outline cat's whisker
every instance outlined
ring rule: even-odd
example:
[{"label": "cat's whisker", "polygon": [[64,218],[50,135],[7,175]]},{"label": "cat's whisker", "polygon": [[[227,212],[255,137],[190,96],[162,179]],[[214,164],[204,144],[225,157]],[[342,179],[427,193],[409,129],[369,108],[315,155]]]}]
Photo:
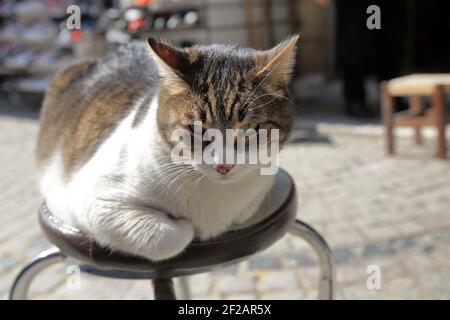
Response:
[{"label": "cat's whisker", "polygon": [[185,181],[180,184],[180,185],[175,192],[174,196],[175,195],[179,192],[178,191],[182,190],[182,187],[193,178],[196,178],[197,176],[197,174],[195,173],[190,173],[190,175],[185,176]]},{"label": "cat's whisker", "polygon": [[246,110],[252,110],[250,109],[249,109],[253,103],[261,98],[268,96],[269,96],[273,95],[269,93],[265,94],[259,96],[255,98],[251,101],[244,107],[243,108],[244,112],[248,111]]},{"label": "cat's whisker", "polygon": [[207,176],[202,174],[200,178],[193,183],[194,185],[198,185],[201,181],[202,180]]},{"label": "cat's whisker", "polygon": [[[170,174],[171,176],[174,174],[176,175],[182,173],[191,172],[195,172],[195,170],[194,168],[186,167],[174,167],[176,168],[171,168],[161,171],[160,175],[157,175],[154,179],[154,180],[158,180],[162,173],[162,175],[165,175]],[[169,178],[168,176],[164,176],[165,180],[168,180]]]},{"label": "cat's whisker", "polygon": [[253,111],[255,110],[263,107],[269,104],[270,104],[276,100],[276,98],[275,98],[271,100],[270,101],[265,103],[261,105],[260,105],[250,108],[251,104],[249,104],[247,108],[245,110],[246,112],[248,108],[249,111]]},{"label": "cat's whisker", "polygon": [[[172,185],[184,178],[185,178],[187,181],[190,176],[194,176],[195,174],[196,173],[191,171],[189,172],[185,172],[175,176],[175,180],[171,178],[172,182],[171,180],[164,190],[165,193],[169,191]],[[178,187],[175,192],[173,196],[175,196],[178,191],[181,188],[179,187]]]},{"label": "cat's whisker", "polygon": [[159,171],[164,172],[165,170],[174,169],[181,169],[184,167],[179,165],[175,165],[171,163],[169,164],[163,165],[151,168],[152,169],[148,171],[151,172],[155,172]]},{"label": "cat's whisker", "polygon": [[[160,172],[164,175],[171,174],[178,174],[186,172],[190,172],[190,170],[186,170],[185,168],[170,168],[163,172]],[[158,176],[154,178],[157,179],[161,176]]]},{"label": "cat's whisker", "polygon": [[156,166],[150,169],[153,169],[146,172],[152,172],[157,171],[161,169],[170,168],[183,168],[189,166],[186,164],[182,164],[169,163],[165,164],[155,164]]},{"label": "cat's whisker", "polygon": [[258,108],[258,106],[251,108],[250,107],[255,101],[263,97],[268,96],[274,96],[275,98],[269,102],[263,105],[269,104],[276,100],[277,97],[278,98],[283,99],[289,102],[294,105],[296,104],[290,99],[282,95],[272,93],[268,93],[266,94],[261,95],[254,99],[249,103],[248,104],[244,110],[246,111],[248,110],[250,111],[255,109],[253,108]]},{"label": "cat's whisker", "polygon": [[269,95],[277,97],[281,99],[283,99],[289,102],[294,105],[295,105],[295,102],[291,99],[283,95],[278,94],[274,93],[269,93]]},{"label": "cat's whisker", "polygon": [[165,195],[166,194],[169,192],[172,185],[173,184],[179,179],[179,175],[177,172],[175,175],[171,175],[167,177],[168,178],[164,180],[164,184],[162,184],[162,187],[161,194]]},{"label": "cat's whisker", "polygon": [[[171,177],[174,173],[176,175],[179,173],[185,171],[181,168],[169,168],[169,169],[161,171],[161,172],[154,177],[153,176],[152,182],[164,182],[166,179],[167,181],[170,175]],[[159,179],[161,178],[166,178],[164,179]]]}]

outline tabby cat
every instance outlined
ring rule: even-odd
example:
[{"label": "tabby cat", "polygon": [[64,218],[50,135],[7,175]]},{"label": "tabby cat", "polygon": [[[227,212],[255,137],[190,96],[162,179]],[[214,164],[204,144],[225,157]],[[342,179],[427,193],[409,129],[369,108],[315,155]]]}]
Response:
[{"label": "tabby cat", "polygon": [[175,144],[170,135],[176,129],[185,129],[194,136],[192,126],[195,121],[201,121],[205,129],[214,128],[223,131],[228,128],[278,129],[280,146],[286,141],[292,126],[293,109],[285,97],[295,58],[295,49],[298,36],[293,36],[266,52],[229,45],[194,46],[187,48],[179,48],[168,43],[150,38],[147,42],[132,42],[97,60],[83,60],[68,67],[57,75],[46,93],[41,114],[41,122],[37,148],[37,165],[40,175],[40,186],[48,207],[60,219],[83,230],[103,246],[115,250],[134,254],[156,261],[170,258],[180,253],[196,237],[203,240],[215,237],[248,220],[262,203],[272,185],[274,176],[259,174],[260,164],[239,164],[184,162],[174,162],[170,154]]}]

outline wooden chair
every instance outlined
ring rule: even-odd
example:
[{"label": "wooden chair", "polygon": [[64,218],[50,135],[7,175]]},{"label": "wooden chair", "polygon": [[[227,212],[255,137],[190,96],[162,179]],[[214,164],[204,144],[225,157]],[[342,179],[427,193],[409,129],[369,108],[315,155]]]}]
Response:
[{"label": "wooden chair", "polygon": [[[411,126],[415,128],[415,140],[417,144],[422,144],[421,127],[426,126],[436,126],[438,133],[438,151],[437,156],[442,159],[446,159],[447,153],[445,131],[446,124],[450,123],[450,114],[447,112],[445,102],[445,94],[450,92],[450,74],[413,74],[383,82],[380,87],[381,105],[383,120],[386,128],[387,150],[387,154],[394,154],[394,130],[395,126]],[[396,113],[394,111],[393,97],[409,97],[410,106],[408,110]],[[425,109],[423,105],[423,98],[428,96],[432,98],[432,104],[431,108]]]}]

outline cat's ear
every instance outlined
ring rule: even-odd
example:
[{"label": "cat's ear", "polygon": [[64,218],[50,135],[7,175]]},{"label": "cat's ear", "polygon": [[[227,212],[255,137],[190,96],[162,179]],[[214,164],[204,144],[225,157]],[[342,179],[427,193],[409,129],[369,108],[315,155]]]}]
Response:
[{"label": "cat's ear", "polygon": [[185,49],[179,48],[169,44],[165,42],[158,41],[153,38],[148,38],[147,40],[150,46],[151,55],[152,55],[158,67],[159,72],[162,77],[172,77],[175,75],[179,77],[184,80],[188,79],[192,69],[192,62],[195,57],[194,53]]},{"label": "cat's ear", "polygon": [[276,90],[286,87],[291,77],[294,68],[296,51],[296,44],[299,37],[298,35],[294,35],[279,44],[273,48],[265,51],[258,52],[258,60],[257,64],[259,69],[257,72],[257,76],[264,77],[267,82],[271,84],[274,88]]}]

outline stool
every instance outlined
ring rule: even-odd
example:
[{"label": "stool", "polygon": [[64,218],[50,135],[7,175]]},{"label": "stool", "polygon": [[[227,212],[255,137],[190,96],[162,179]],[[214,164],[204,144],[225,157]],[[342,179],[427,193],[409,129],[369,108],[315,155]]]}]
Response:
[{"label": "stool", "polygon": [[28,290],[34,277],[42,270],[55,263],[64,262],[70,265],[77,265],[82,272],[99,276],[124,279],[152,279],[155,299],[175,299],[172,278],[181,278],[182,298],[189,299],[189,291],[185,276],[206,272],[241,261],[270,246],[288,232],[307,241],[318,255],[320,267],[319,299],[332,299],[334,292],[334,268],[331,251],[322,236],[308,225],[295,219],[297,206],[295,186],[290,176],[284,171],[280,169],[275,178],[274,184],[267,198],[267,205],[262,207],[247,223],[212,240],[206,241],[194,240],[181,254],[168,260],[155,262],[140,257],[118,252],[113,252],[102,247],[86,234],[78,229],[64,223],[51,213],[44,203],[39,210],[39,221],[44,234],[55,247],[41,253],[25,266],[16,278],[11,288],[9,298],[14,300],[27,298]]},{"label": "stool", "polygon": [[[442,159],[446,159],[447,150],[446,146],[445,127],[447,123],[450,123],[450,117],[446,109],[445,100],[445,93],[450,91],[450,74],[414,74],[393,79],[382,83],[380,87],[381,101],[381,108],[386,129],[387,149],[388,154],[394,154],[394,142],[393,131],[395,126],[411,126],[415,128],[415,140],[417,144],[421,144],[422,140],[420,131],[422,126],[428,125],[437,127],[438,135],[438,151],[437,156]],[[402,112],[394,113],[393,97],[409,97],[410,103],[410,109]],[[430,109],[425,110],[422,103],[422,98],[427,96],[432,97],[432,105]]]}]

